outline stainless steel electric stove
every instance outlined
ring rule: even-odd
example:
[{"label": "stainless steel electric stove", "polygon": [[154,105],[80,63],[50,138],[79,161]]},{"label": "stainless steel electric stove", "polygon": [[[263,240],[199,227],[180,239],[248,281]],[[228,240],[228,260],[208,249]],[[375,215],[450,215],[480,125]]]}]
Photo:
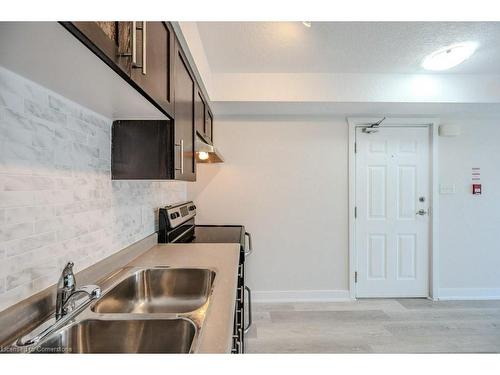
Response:
[{"label": "stainless steel electric stove", "polygon": [[251,290],[245,284],[245,260],[252,252],[252,241],[251,234],[245,231],[244,225],[198,225],[195,223],[196,207],[192,201],[188,201],[160,208],[159,212],[159,230],[158,237],[159,243],[236,243],[240,244],[240,258],[238,272],[238,284],[237,297],[235,303],[235,309],[232,353],[245,353],[244,335],[248,332],[252,324],[251,295]]}]

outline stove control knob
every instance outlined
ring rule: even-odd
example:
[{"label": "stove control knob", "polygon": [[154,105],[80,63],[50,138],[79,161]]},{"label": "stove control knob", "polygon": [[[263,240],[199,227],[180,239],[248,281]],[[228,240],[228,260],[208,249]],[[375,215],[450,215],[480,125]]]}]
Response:
[{"label": "stove control knob", "polygon": [[197,206],[193,205],[189,207],[189,210],[192,211],[196,209],[196,207]]}]

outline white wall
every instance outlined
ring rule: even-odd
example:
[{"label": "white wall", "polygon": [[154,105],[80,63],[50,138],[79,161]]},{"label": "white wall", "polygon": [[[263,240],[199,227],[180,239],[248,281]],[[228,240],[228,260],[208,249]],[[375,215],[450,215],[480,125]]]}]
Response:
[{"label": "white wall", "polygon": [[[198,223],[242,223],[253,233],[255,251],[248,263],[248,282],[260,299],[326,299],[347,297],[348,281],[348,191],[347,182],[348,159],[347,148],[348,136],[345,118],[315,118],[304,119],[280,117],[217,119],[214,132],[215,142],[227,161],[223,164],[198,166],[198,182],[188,185],[188,196],[196,202],[199,208]],[[500,119],[472,118],[443,119],[442,123],[454,123],[462,126],[463,134],[455,138],[440,137],[439,163],[441,183],[456,184],[455,195],[440,195],[440,292],[444,298],[500,297],[500,148],[497,143],[500,138]],[[484,189],[482,197],[471,196],[471,167],[481,167]]]},{"label": "white wall", "polygon": [[56,282],[65,263],[70,260],[75,261],[75,270],[80,270],[149,235],[154,233],[158,206],[186,199],[186,183],[180,182],[111,181],[110,171],[111,165],[111,121],[34,83],[0,67],[0,311]]},{"label": "white wall", "polygon": [[[296,297],[324,298],[347,297],[348,280],[347,165],[347,128],[343,118],[328,118],[317,120],[290,118],[275,119],[218,120],[214,132],[216,143],[226,160],[225,164],[199,165],[197,182],[188,186],[188,196],[194,200],[199,208],[196,222],[203,223],[244,224],[253,235],[255,252],[248,260],[247,274],[249,286],[253,288],[261,299]],[[299,291],[309,291],[304,295]]]},{"label": "white wall", "polygon": [[[462,135],[457,137],[439,137],[440,148],[439,157],[440,183],[455,184],[456,194],[440,196],[440,295],[444,298],[500,297],[500,118],[472,118],[442,119],[442,123],[453,123],[461,126]],[[471,191],[471,167],[480,167],[483,190],[482,196],[472,196]]]}]

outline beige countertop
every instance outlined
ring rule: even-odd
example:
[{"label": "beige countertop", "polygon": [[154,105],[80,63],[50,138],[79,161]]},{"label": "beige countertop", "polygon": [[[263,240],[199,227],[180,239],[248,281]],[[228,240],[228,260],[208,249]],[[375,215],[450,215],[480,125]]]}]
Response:
[{"label": "beige countertop", "polygon": [[165,266],[178,267],[210,268],[216,272],[211,299],[206,318],[200,332],[196,353],[231,353],[235,302],[236,298],[237,276],[239,262],[240,244],[187,243],[185,244],[162,244],[156,245],[129,263],[128,266],[141,267]]}]

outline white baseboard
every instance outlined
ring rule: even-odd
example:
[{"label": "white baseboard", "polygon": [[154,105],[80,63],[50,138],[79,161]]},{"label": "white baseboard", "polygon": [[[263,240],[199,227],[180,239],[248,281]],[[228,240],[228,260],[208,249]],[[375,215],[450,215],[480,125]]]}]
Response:
[{"label": "white baseboard", "polygon": [[439,296],[434,300],[441,300],[439,301],[448,300],[500,300],[500,288],[439,288]]},{"label": "white baseboard", "polygon": [[253,302],[264,302],[268,303],[285,302],[326,302],[347,301],[351,301],[350,295],[348,290],[286,290],[284,291],[252,291]]}]

